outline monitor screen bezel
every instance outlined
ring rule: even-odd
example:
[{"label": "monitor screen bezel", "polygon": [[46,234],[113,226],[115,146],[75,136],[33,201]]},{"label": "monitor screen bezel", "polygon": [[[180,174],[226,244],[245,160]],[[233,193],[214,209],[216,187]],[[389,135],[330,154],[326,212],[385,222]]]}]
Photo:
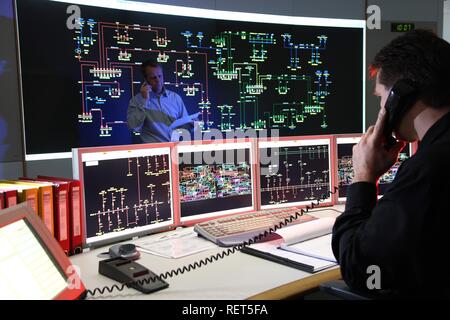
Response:
[{"label": "monitor screen bezel", "polygon": [[[72,149],[73,157],[73,173],[74,179],[80,180],[81,196],[82,196],[81,207],[84,227],[83,229],[82,240],[83,248],[93,248],[125,240],[160,232],[172,230],[176,227],[176,216],[174,205],[174,194],[173,181],[174,163],[172,160],[172,151],[175,143],[171,142],[167,143],[160,143],[142,144],[130,145],[110,146],[100,147],[78,148]],[[114,236],[110,235],[101,238],[97,237],[87,237],[86,213],[85,210],[86,206],[85,199],[84,174],[83,165],[83,155],[98,153],[124,151],[147,150],[154,150],[157,149],[168,149],[167,155],[169,156],[169,165],[170,171],[169,175],[170,181],[171,205],[171,221],[162,222],[161,224],[148,225],[140,228],[134,232],[129,232],[118,234]]]},{"label": "monitor screen bezel", "polygon": [[[255,138],[241,138],[237,139],[209,140],[197,140],[189,142],[181,142],[176,145],[174,149],[174,159],[178,160],[178,156],[184,148],[200,146],[200,149],[205,146],[208,147],[217,147],[218,150],[221,150],[220,146],[227,146],[224,148],[234,149],[228,145],[237,143],[242,144],[248,144],[250,161],[252,188],[252,206],[235,209],[230,213],[230,210],[215,212],[217,213],[206,213],[196,216],[186,217],[182,218],[181,207],[181,203],[179,193],[179,188],[175,188],[174,193],[177,200],[175,207],[177,210],[177,216],[178,218],[177,225],[182,226],[190,226],[200,222],[227,216],[245,213],[255,211],[257,207],[257,192],[258,186],[256,183],[256,179],[257,165],[255,151]],[[174,174],[174,178],[179,179],[179,166],[177,165]],[[198,150],[199,151],[207,151],[205,150]]]},{"label": "monitor screen bezel", "polygon": [[[357,143],[362,139],[363,134],[342,134],[338,135],[334,135],[335,153],[335,160],[334,164],[335,168],[335,187],[339,187],[338,156],[338,150],[340,144]],[[418,142],[409,143],[409,152],[411,157],[417,152],[418,146]],[[339,189],[335,195],[335,204],[345,204],[348,197],[339,197]],[[377,198],[379,199],[384,196],[378,193]]]},{"label": "monitor screen bezel", "polygon": [[[361,140],[362,134],[343,134],[341,135],[335,135],[334,137],[335,151],[335,160],[334,164],[335,168],[335,187],[339,187],[339,181],[338,160],[338,152],[339,144],[357,143]],[[335,203],[338,204],[342,204],[346,202],[346,197],[339,197],[339,190],[338,190],[335,195]]]},{"label": "monitor screen bezel", "polygon": [[[333,187],[335,184],[335,179],[334,166],[333,166],[335,150],[334,151],[333,135],[312,135],[308,136],[302,136],[284,137],[265,139],[259,139],[257,145],[257,156],[258,170],[257,174],[258,184],[258,210],[274,209],[281,208],[296,207],[303,208],[307,206],[311,206],[312,201],[303,201],[271,205],[262,205],[261,203],[260,164],[259,166],[260,158],[260,149],[262,148],[261,143],[266,144],[273,144],[275,145],[280,142],[285,145],[287,142],[289,145],[296,146],[301,145],[301,142],[306,141],[310,141],[327,140],[327,144],[329,145],[329,171],[330,190],[333,191]],[[316,207],[332,206],[334,203],[334,198],[332,193],[330,196],[318,204],[314,201]]]}]

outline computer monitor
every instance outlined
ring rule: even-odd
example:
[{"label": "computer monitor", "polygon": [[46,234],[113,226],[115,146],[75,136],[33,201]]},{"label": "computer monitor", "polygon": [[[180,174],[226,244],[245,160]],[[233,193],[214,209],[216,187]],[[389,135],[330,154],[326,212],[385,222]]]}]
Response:
[{"label": "computer monitor", "polygon": [[[339,189],[338,192],[338,201],[342,202],[346,201],[347,188],[352,184],[354,175],[353,170],[352,150],[354,145],[360,141],[361,137],[360,135],[354,136],[346,136],[336,137],[336,145],[337,155],[336,159],[337,171],[337,181]],[[381,176],[378,182],[378,195],[379,197],[383,196],[387,189],[394,179],[400,165],[413,154],[413,144],[407,144],[400,152],[398,160],[385,174]]]},{"label": "computer monitor", "polygon": [[336,137],[336,150],[337,154],[336,158],[337,172],[337,185],[339,189],[337,197],[338,202],[342,202],[346,200],[346,196],[348,187],[352,182],[354,174],[353,172],[352,151],[353,146],[359,142],[361,138],[361,135],[352,135],[348,136]]},{"label": "computer monitor", "polygon": [[412,156],[412,144],[407,144],[400,152],[397,161],[386,173],[381,176],[378,182],[378,196],[383,196],[386,192],[388,188],[393,181],[401,164]]},{"label": "computer monitor", "polygon": [[59,245],[36,214],[26,203],[23,203],[0,211],[0,300],[36,300],[59,299],[75,299],[84,298],[86,290],[75,269]]},{"label": "computer monitor", "polygon": [[321,205],[332,205],[332,198],[330,194],[332,178],[331,169],[331,159],[332,149],[331,137],[327,136],[317,138],[299,137],[292,139],[282,139],[278,141],[260,141],[258,146],[260,169],[259,175],[260,183],[260,203],[261,209],[267,209],[288,206],[299,206],[308,205],[318,199],[325,195],[324,201],[321,201]]},{"label": "computer monitor", "polygon": [[237,142],[222,140],[224,141],[204,141],[203,143],[181,144],[177,146],[178,161],[178,192],[180,215],[180,223],[191,223],[223,215],[247,212],[255,209],[254,189],[255,169],[253,158],[251,141],[243,141]]},{"label": "computer monitor", "polygon": [[158,230],[169,229],[174,226],[172,187],[172,179],[171,142],[161,144],[150,144],[109,147],[74,149],[73,163],[74,177],[80,180],[82,187],[85,226],[85,245],[90,246],[103,244],[150,233]]}]

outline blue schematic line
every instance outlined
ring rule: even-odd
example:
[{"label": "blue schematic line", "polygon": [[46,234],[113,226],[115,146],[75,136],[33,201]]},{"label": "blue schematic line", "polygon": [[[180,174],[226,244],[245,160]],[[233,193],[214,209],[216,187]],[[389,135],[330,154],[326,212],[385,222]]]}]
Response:
[{"label": "blue schematic line", "polygon": [[[326,50],[327,36],[322,35],[318,37],[319,41],[319,45],[309,44],[304,43],[294,44],[291,41],[291,35],[287,33],[281,35],[283,38],[283,47],[289,49],[290,49],[290,67],[295,69],[299,68],[298,54],[298,50],[311,50],[311,57],[310,64],[320,64],[319,56],[319,50]],[[292,57],[293,55],[293,50],[295,55],[294,61]]]}]

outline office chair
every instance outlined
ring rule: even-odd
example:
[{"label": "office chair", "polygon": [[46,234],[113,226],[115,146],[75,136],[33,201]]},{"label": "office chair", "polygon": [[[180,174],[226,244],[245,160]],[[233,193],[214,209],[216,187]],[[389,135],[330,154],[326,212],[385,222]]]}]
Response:
[{"label": "office chair", "polygon": [[374,299],[366,294],[363,294],[349,288],[343,280],[336,280],[332,281],[328,281],[323,283],[319,285],[320,291],[321,291],[341,299],[348,300],[370,300]]},{"label": "office chair", "polygon": [[362,293],[349,288],[343,280],[335,280],[321,283],[319,286],[319,291],[328,295],[330,295],[338,299],[351,300],[387,300],[410,299],[450,299],[450,293],[445,285],[440,284],[435,287],[431,287],[422,291],[424,292],[414,293],[415,292],[404,293],[400,295],[396,294],[389,290],[380,290],[376,293],[371,294],[366,292]]}]

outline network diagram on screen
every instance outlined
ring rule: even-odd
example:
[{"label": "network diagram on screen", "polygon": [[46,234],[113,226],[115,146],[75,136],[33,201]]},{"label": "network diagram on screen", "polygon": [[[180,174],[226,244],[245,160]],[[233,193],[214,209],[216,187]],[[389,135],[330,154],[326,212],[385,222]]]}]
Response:
[{"label": "network diagram on screen", "polygon": [[[276,148],[272,151],[279,160],[279,164],[260,164],[261,168],[266,170],[266,174],[261,175],[261,206],[268,205],[286,204],[296,202],[309,201],[327,193],[330,189],[330,176],[329,145],[310,145],[308,146],[296,146]],[[261,149],[261,152],[269,153],[270,149]]]},{"label": "network diagram on screen", "polygon": [[[252,175],[249,149],[235,149],[233,150],[217,150],[214,155],[223,154],[227,155],[219,157],[213,162],[205,161],[205,154],[210,151],[185,152],[180,153],[179,176],[179,193],[181,212],[183,218],[211,212],[211,206],[218,212],[240,208],[252,207]],[[200,158],[202,162],[191,161],[188,163],[182,163],[181,159],[187,155],[193,159]]]},{"label": "network diagram on screen", "polygon": [[[354,175],[353,166],[352,153],[352,149],[355,143],[343,143],[337,145],[337,149],[338,175],[339,193],[339,197],[346,197],[348,187],[352,184]],[[383,195],[387,188],[393,181],[401,164],[411,156],[410,145],[406,145],[400,152],[397,160],[393,166],[385,173],[381,176],[378,182],[378,194]]]},{"label": "network diagram on screen", "polygon": [[[173,70],[175,81],[164,83],[168,87],[181,87],[184,96],[195,98],[198,102],[196,107],[200,111],[201,127],[204,132],[216,127],[223,131],[238,129],[259,129],[280,128],[294,130],[302,126],[308,117],[316,116],[321,118],[321,127],[326,129],[328,121],[326,117],[326,98],[330,94],[331,76],[327,69],[322,68],[321,52],[326,52],[327,36],[318,34],[316,43],[293,43],[293,35],[286,33],[277,36],[272,33],[239,31],[235,32],[227,31],[214,34],[209,37],[201,31],[194,33],[188,30],[180,33],[185,39],[185,46],[181,48],[173,48],[165,27],[159,27],[106,22],[80,19],[80,30],[76,32],[75,58],[79,61],[83,79],[81,83],[82,111],[79,115],[80,123],[93,123],[94,113],[99,113],[100,123],[99,136],[108,136],[112,134],[114,125],[124,125],[124,120],[112,118],[106,121],[103,113],[125,90],[121,88],[129,88],[134,96],[134,85],[122,77],[122,72],[134,78],[132,66],[144,55],[156,57],[157,61],[167,65],[167,70]],[[220,82],[226,81],[231,82],[237,94],[237,100],[227,100],[228,104],[212,105],[210,93],[208,74]],[[273,63],[270,58],[274,59],[272,51],[283,48],[289,53],[289,59],[285,59],[281,74],[267,74],[263,72],[265,64]],[[259,107],[268,95],[276,96],[270,108]],[[92,54],[92,48],[101,42],[99,47],[100,55]],[[134,39],[139,39],[139,33],[143,33],[147,43],[140,43]],[[299,86],[296,82],[304,82],[307,90],[296,90]],[[316,68],[309,73],[303,71],[308,65]],[[277,45],[277,38],[282,39],[282,45]],[[247,52],[238,48],[249,47]]]},{"label": "network diagram on screen", "polygon": [[84,170],[87,237],[99,237],[107,234],[145,226],[152,225],[171,220],[171,205],[169,155],[153,155],[151,156],[143,156],[83,162]]},{"label": "network diagram on screen", "polygon": [[251,194],[251,183],[249,166],[245,163],[241,163],[237,165],[231,164],[187,166],[180,173],[180,202],[197,201],[219,197],[224,198],[242,194]]},{"label": "network diagram on screen", "polygon": [[[166,88],[176,92],[181,96],[190,114],[199,112],[200,127],[203,134],[217,128],[223,133],[231,131],[278,129],[281,136],[362,132],[363,28],[290,25],[176,16],[159,13],[145,13],[87,6],[81,6],[81,17],[77,21],[79,28],[70,30],[54,21],[52,17],[66,17],[67,4],[47,2],[48,18],[44,22],[49,37],[62,45],[50,44],[37,51],[30,49],[38,44],[39,40],[29,36],[35,17],[35,3],[25,0],[18,4],[18,19],[23,77],[27,154],[68,151],[72,147],[124,144],[131,143],[133,138],[126,124],[126,114],[129,100],[138,93],[143,81],[139,64],[148,59],[155,59],[163,65]],[[51,147],[38,144],[48,133],[43,132],[37,136],[28,133],[44,123],[59,133]],[[48,119],[48,114],[53,112],[60,114],[64,110],[65,115],[57,122]],[[49,88],[35,88],[33,83],[40,80],[50,82]],[[48,68],[44,71],[31,62],[39,60]]]}]

